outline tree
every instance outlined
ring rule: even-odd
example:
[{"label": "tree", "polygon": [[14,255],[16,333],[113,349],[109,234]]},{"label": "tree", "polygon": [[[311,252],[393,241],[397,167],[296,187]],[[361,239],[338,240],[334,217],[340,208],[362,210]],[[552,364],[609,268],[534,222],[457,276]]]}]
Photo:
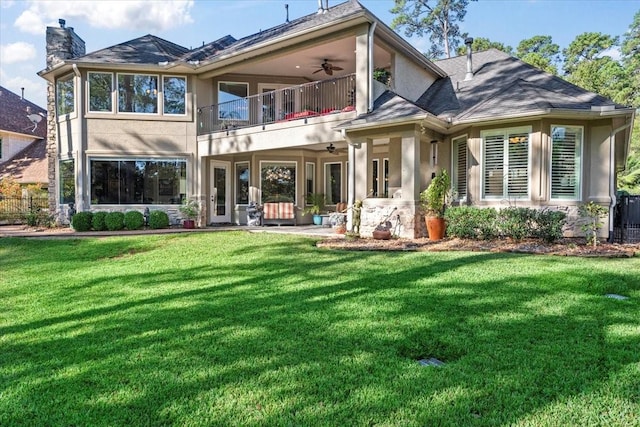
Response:
[{"label": "tree", "polygon": [[628,84],[629,84],[628,91],[624,104],[634,106],[640,109],[640,9],[635,15],[633,21],[623,39],[621,45],[622,61]]},{"label": "tree", "polygon": [[632,133],[632,138],[628,155],[626,169],[618,175],[618,189],[629,193],[630,194],[640,194],[640,117],[636,116]]},{"label": "tree", "polygon": [[557,64],[559,60],[559,55],[560,49],[558,45],[553,42],[551,36],[538,35],[531,38],[522,40],[516,48],[516,56],[525,62],[551,74],[558,75]]},{"label": "tree", "polygon": [[[472,50],[474,52],[487,50],[493,48],[501,51],[511,55],[513,54],[513,48],[502,43],[498,42],[494,42],[487,38],[479,37],[474,39],[472,45]],[[456,51],[457,55],[466,55],[466,45],[458,47]]]},{"label": "tree", "polygon": [[448,58],[460,43],[463,36],[457,23],[463,21],[466,14],[466,9],[470,0],[394,0],[395,6],[389,11],[396,15],[391,24],[392,29],[404,29],[405,36],[410,37],[415,34],[419,36],[426,34],[432,44],[427,55],[432,58],[438,58],[444,55]]},{"label": "tree", "polygon": [[564,67],[566,80],[583,88],[609,98],[618,103],[623,103],[627,95],[625,89],[628,85],[625,78],[625,72],[621,64],[607,55],[607,51],[617,44],[619,38],[599,33],[588,32],[579,35],[563,52],[565,59]]}]

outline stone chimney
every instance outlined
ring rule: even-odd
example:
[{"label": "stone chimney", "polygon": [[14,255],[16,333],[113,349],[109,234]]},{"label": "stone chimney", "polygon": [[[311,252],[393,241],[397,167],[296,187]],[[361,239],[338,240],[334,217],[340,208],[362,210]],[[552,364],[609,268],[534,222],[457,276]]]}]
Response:
[{"label": "stone chimney", "polygon": [[[48,70],[65,60],[81,56],[85,54],[85,43],[73,30],[73,28],[65,26],[65,20],[61,19],[59,21],[60,27],[47,27],[46,32],[46,68]],[[57,120],[55,101],[55,85],[48,82],[47,89],[47,141],[49,209],[52,214],[58,211],[58,207],[56,201],[56,196],[58,192],[58,183],[56,179],[56,171],[58,167]]]}]

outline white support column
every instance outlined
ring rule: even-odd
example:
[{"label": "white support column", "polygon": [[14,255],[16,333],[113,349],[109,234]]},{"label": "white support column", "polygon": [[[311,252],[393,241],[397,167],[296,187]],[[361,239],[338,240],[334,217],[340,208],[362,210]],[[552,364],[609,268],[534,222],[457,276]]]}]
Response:
[{"label": "white support column", "polygon": [[402,200],[419,200],[420,186],[420,132],[416,130],[412,132],[403,134],[401,140],[401,178]]},{"label": "white support column", "polygon": [[362,114],[367,113],[369,84],[368,59],[369,52],[368,45],[369,41],[368,30],[368,25],[363,25],[362,27],[358,28],[356,36],[356,89],[356,101],[355,106],[358,114]]}]

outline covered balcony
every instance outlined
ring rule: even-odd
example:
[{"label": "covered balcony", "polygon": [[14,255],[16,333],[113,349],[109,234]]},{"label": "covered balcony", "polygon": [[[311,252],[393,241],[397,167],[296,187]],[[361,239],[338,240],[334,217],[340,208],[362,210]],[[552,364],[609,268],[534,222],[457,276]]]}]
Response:
[{"label": "covered balcony", "polygon": [[263,92],[255,95],[242,97],[234,94],[231,86],[227,92],[227,96],[230,100],[198,109],[198,135],[204,135],[212,133],[256,126],[265,127],[270,124],[298,120],[306,120],[310,118],[355,110],[356,100],[355,74],[351,73],[340,77],[316,81]]}]

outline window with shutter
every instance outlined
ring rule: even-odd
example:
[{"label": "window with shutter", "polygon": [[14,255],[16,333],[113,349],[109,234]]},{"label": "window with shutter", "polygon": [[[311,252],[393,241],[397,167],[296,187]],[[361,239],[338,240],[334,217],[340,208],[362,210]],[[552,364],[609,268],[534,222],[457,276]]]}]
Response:
[{"label": "window with shutter", "polygon": [[530,128],[519,128],[515,129],[507,129],[482,132],[483,146],[483,198],[527,198],[529,194],[528,190],[529,176],[529,154]]},{"label": "window with shutter", "polygon": [[551,199],[563,199],[578,200],[580,192],[581,158],[583,129],[580,127],[552,126],[551,131],[552,140],[551,165]]},{"label": "window with shutter", "polygon": [[467,160],[467,139],[466,135],[461,137],[453,139],[453,150],[454,154],[453,171],[452,177],[453,181],[453,187],[459,199],[465,199],[467,196],[467,171],[468,167]]}]

